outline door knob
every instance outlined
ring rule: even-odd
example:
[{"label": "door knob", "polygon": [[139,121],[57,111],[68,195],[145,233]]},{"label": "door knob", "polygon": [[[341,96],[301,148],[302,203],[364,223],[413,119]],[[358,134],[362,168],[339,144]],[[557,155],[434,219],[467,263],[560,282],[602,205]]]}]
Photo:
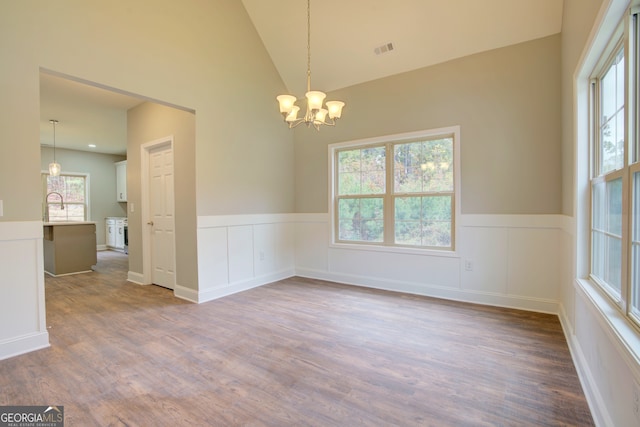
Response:
[{"label": "door knob", "polygon": [[149,221],[148,223],[147,221],[147,224],[153,226],[154,224],[154,222],[153,221]]}]

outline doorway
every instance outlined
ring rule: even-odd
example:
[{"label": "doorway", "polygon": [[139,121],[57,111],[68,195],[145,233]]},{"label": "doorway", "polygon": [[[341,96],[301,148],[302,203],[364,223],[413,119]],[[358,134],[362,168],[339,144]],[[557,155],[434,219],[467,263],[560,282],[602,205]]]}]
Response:
[{"label": "doorway", "polygon": [[141,177],[143,230],[142,234],[144,282],[158,285],[173,290],[176,284],[175,257],[175,217],[173,135],[141,145]]}]

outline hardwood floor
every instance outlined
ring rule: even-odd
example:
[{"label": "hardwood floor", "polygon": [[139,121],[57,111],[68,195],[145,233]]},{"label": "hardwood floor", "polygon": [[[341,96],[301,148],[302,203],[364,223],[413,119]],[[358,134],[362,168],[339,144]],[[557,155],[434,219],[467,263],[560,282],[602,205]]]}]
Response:
[{"label": "hardwood floor", "polygon": [[453,302],[340,285],[316,280],[292,278],[204,304],[192,304],[173,297],[172,291],[154,286],[139,286],[126,282],[126,256],[112,252],[101,253],[95,273],[46,279],[47,317],[52,347],[0,362],[0,405],[64,405],[66,426],[560,426],[587,426],[594,425],[556,316]]}]

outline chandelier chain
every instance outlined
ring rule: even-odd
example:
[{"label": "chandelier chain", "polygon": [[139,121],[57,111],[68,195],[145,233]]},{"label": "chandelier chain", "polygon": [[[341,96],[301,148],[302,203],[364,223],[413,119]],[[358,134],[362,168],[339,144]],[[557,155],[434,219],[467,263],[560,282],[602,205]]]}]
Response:
[{"label": "chandelier chain", "polygon": [[56,125],[58,122],[58,120],[53,119],[49,121],[53,124],[53,142],[54,140],[53,149],[53,154],[54,164],[56,161],[56,143],[55,145],[56,137]]},{"label": "chandelier chain", "polygon": [[307,92],[309,92],[311,87],[310,83],[311,77],[311,29],[310,6],[310,0],[307,0],[307,27],[308,31],[307,44]]}]

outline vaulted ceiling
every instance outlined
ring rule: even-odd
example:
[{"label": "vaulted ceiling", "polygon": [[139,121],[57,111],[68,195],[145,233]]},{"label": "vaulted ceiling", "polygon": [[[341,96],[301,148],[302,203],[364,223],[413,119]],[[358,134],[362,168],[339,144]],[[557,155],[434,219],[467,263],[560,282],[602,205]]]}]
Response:
[{"label": "vaulted ceiling", "polygon": [[[311,51],[312,87],[325,92],[447,61],[472,54],[555,34],[561,31],[563,0],[557,0],[352,0],[311,0]],[[289,90],[302,97],[306,88],[307,44],[307,2],[303,0],[242,0],[249,15],[276,67]],[[376,55],[376,47],[393,44],[393,50]]]},{"label": "vaulted ceiling", "polygon": [[[551,35],[561,32],[563,0],[313,0],[311,6],[311,51],[312,89],[329,91],[432,65],[476,53]],[[123,117],[127,109],[143,100],[42,73],[41,78],[41,144],[52,144],[52,129],[49,119],[60,119],[56,141],[57,147],[125,154],[126,129],[123,140]],[[249,17],[289,91],[300,98],[306,90],[307,44],[307,2],[303,0],[242,0]],[[89,148],[88,143],[94,143],[97,148]]]}]

